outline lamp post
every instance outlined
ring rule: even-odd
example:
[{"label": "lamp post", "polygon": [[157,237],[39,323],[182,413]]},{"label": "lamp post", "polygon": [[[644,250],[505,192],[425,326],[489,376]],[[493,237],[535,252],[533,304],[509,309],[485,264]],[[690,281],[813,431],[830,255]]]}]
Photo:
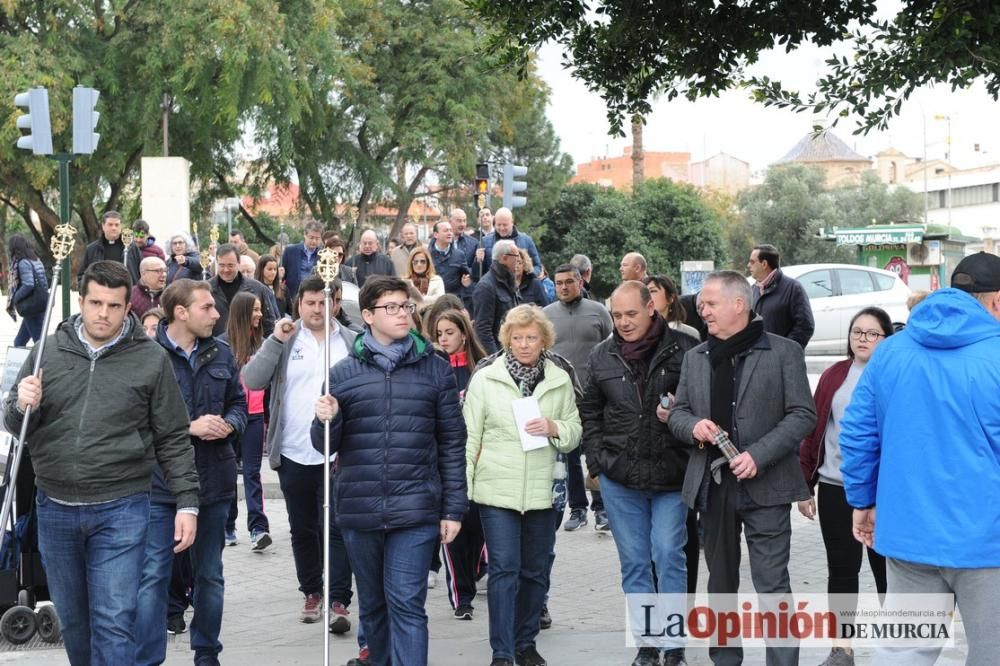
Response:
[{"label": "lamp post", "polygon": [[[945,155],[945,159],[950,165],[950,161],[952,154],[952,145],[951,122],[952,118],[950,114],[944,115],[935,115],[934,120],[945,120],[947,123],[947,134],[946,141],[947,149]],[[949,233],[951,228],[952,220],[952,183],[951,170],[949,169],[948,175],[947,214]]]}]

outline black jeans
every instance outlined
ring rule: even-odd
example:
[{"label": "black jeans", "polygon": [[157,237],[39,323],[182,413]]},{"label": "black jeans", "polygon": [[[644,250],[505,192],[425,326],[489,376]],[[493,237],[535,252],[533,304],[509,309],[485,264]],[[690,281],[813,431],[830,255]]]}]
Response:
[{"label": "black jeans", "polygon": [[[588,508],[581,458],[581,448],[578,447],[568,454],[567,467],[567,486],[569,505],[571,510]],[[591,491],[592,499],[590,507],[594,511],[605,510],[600,491]]]},{"label": "black jeans", "polygon": [[853,508],[847,503],[845,491],[842,486],[820,482],[817,491],[819,523],[826,551],[828,567],[828,594],[857,594],[859,590],[859,574],[862,563],[862,552],[867,549],[868,560],[874,576],[877,590],[880,595],[884,595],[886,591],[886,561],[884,557],[857,541],[853,535]]},{"label": "black jeans", "polygon": [[[283,456],[278,471],[280,486],[285,500],[291,534],[291,543],[300,592],[307,595],[322,592],[323,584],[322,544],[323,530],[323,465],[301,465]],[[341,533],[335,522],[335,507],[331,477],[330,549],[330,603],[339,602],[348,607],[352,597],[352,570]]]}]

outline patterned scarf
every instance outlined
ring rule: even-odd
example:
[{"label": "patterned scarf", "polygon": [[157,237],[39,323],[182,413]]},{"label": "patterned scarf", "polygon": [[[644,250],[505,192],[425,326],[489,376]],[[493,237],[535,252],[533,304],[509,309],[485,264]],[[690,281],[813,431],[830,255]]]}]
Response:
[{"label": "patterned scarf", "polygon": [[544,358],[540,357],[534,366],[527,366],[516,360],[511,352],[507,351],[504,356],[506,368],[518,386],[522,396],[527,397],[531,396],[534,390],[544,377]]},{"label": "patterned scarf", "polygon": [[15,322],[17,321],[14,299],[15,294],[20,285],[19,274],[17,265],[21,259],[12,257],[9,262],[7,274],[7,305],[6,309],[8,313]]}]

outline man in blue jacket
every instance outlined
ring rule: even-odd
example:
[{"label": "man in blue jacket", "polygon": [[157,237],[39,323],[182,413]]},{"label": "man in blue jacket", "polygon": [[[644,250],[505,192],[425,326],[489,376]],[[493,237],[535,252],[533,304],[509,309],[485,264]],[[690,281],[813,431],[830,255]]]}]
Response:
[{"label": "man in blue jacket", "polygon": [[[881,343],[863,373],[841,425],[842,470],[848,503],[854,507],[854,537],[887,557],[888,606],[896,593],[954,593],[961,611],[969,647],[967,664],[995,663],[1000,650],[1000,626],[993,605],[1000,591],[1000,365],[1000,257],[982,252],[962,259],[952,275],[952,288],[934,292],[915,308],[904,331]],[[939,649],[892,650],[893,664],[932,664]]]},{"label": "man in blue jacket", "polygon": [[[223,611],[224,585],[222,558],[225,524],[231,502],[236,492],[236,465],[232,440],[240,436],[247,423],[247,405],[236,362],[228,345],[212,336],[212,329],[219,317],[209,283],[182,278],[174,281],[163,293],[160,301],[167,315],[157,331],[157,341],[167,351],[191,420],[189,432],[200,482],[198,528],[190,553],[194,576],[193,595],[194,616],[189,628],[195,666],[216,666],[223,646],[219,640]],[[173,543],[172,516],[157,517],[166,508],[154,496],[163,496],[160,476],[154,472],[153,494],[154,499],[147,539],[146,561],[140,586],[139,613],[137,621],[138,659],[141,663],[158,663],[164,658],[166,645],[166,592],[171,572]]]},{"label": "man in blue jacket", "polygon": [[540,275],[542,262],[533,239],[528,234],[518,231],[514,224],[513,214],[508,208],[501,208],[496,211],[494,218],[494,231],[486,235],[482,240],[482,246],[484,253],[483,275],[488,271],[492,262],[492,252],[494,244],[501,240],[509,240],[514,242],[517,248],[526,250],[532,261],[534,273]]},{"label": "man in blue jacket", "polygon": [[373,666],[403,665],[422,666],[427,664],[428,641],[427,616],[424,609],[431,556],[440,543],[450,543],[458,533],[468,503],[465,475],[466,431],[452,369],[423,338],[408,329],[415,304],[408,299],[407,285],[402,279],[377,275],[367,279],[358,299],[366,331],[355,340],[351,354],[330,370],[330,394],[318,399],[311,435],[314,448],[324,451],[324,421],[330,421],[330,451],[338,454],[338,470],[334,485],[337,517],[357,580],[361,621],[367,635]]},{"label": "man in blue jacket", "polygon": [[285,268],[286,293],[294,296],[286,299],[288,314],[292,312],[293,298],[298,292],[299,284],[311,274],[315,266],[318,256],[318,252],[322,244],[323,225],[316,221],[310,221],[305,224],[303,232],[304,236],[303,242],[289,245],[285,249],[282,256],[281,265]]}]

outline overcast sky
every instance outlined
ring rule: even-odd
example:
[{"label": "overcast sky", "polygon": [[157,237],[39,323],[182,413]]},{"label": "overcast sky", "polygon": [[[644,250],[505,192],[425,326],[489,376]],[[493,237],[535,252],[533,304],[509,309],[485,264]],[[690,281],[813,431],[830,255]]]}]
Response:
[{"label": "overcast sky", "polygon": [[[756,172],[785,155],[812,128],[813,118],[807,113],[798,114],[750,102],[747,91],[736,91],[693,103],[683,100],[655,102],[644,133],[644,148],[649,151],[689,151],[695,161],[722,151],[749,162]],[[952,93],[946,84],[919,90],[903,106],[900,116],[892,121],[887,132],[853,136],[856,123],[844,118],[833,132],[860,153],[869,157],[890,146],[918,158],[924,150],[922,118],[926,118],[927,159],[943,158],[947,148],[947,122],[933,119],[935,115],[952,115],[953,161],[959,168],[1000,161],[1000,104],[993,101],[980,84],[969,90]],[[598,157],[620,155],[631,139],[610,137],[604,102],[562,67],[560,49],[552,44],[544,46],[539,55],[539,73],[552,90],[548,114],[561,141],[561,148],[572,156],[576,164]],[[751,72],[765,74],[805,93],[812,89],[818,73],[831,51],[808,46],[786,55],[783,51],[765,53]],[[980,144],[980,155],[973,152],[975,143]]]}]

